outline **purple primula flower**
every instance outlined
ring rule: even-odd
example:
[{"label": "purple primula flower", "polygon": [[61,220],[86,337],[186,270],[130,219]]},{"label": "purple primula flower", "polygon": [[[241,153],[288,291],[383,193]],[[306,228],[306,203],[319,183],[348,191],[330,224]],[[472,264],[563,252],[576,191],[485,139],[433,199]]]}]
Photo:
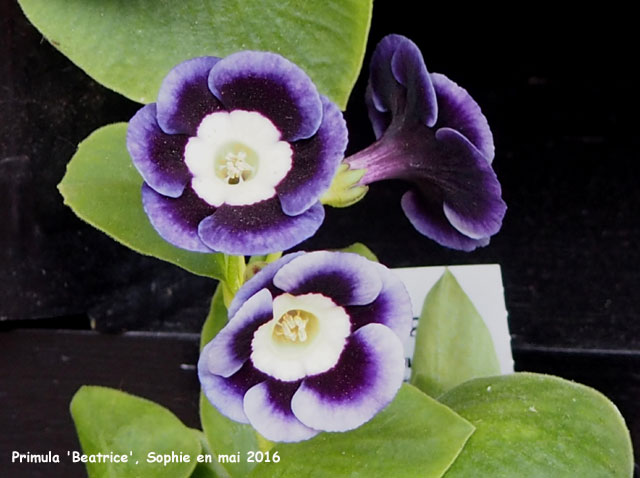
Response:
[{"label": "purple primula flower", "polygon": [[403,36],[389,35],[380,42],[372,56],[370,75],[366,98],[369,114],[377,139],[373,145],[345,160],[352,169],[367,170],[358,183],[364,185],[383,179],[402,179],[413,183],[414,187],[403,196],[401,203],[404,212],[417,230],[444,246],[469,251],[488,244],[490,237],[500,229],[506,206],[501,197],[501,187],[491,166],[494,155],[493,138],[486,119],[477,104],[465,90],[443,75],[428,72],[420,52],[415,44]]},{"label": "purple primula flower", "polygon": [[238,255],[261,254],[288,249],[313,235],[323,221],[324,211],[318,199],[329,186],[343,155],[347,140],[346,126],[339,108],[319,93],[309,77],[298,66],[274,53],[245,51],[224,58],[202,57],[185,61],[170,71],[161,86],[156,103],[142,107],[130,121],[127,137],[127,146],[135,166],[143,177],[142,198],[144,208],[153,226],[164,239],[181,248],[202,252],[215,251]]},{"label": "purple primula flower", "polygon": [[405,366],[402,341],[410,334],[412,319],[410,299],[402,283],[385,267],[354,254],[322,251],[290,254],[264,268],[239,290],[229,307],[229,322],[203,350],[198,365],[199,378],[206,397],[223,415],[240,422],[249,423],[269,440],[290,442],[308,439],[322,431],[345,431],[358,427],[368,421],[393,399],[403,380]]}]

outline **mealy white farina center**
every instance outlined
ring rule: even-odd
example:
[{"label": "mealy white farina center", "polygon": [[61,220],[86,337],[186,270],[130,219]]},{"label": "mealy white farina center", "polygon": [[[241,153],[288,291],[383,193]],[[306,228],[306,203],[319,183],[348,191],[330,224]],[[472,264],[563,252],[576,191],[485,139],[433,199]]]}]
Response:
[{"label": "mealy white farina center", "polygon": [[207,115],[199,125],[196,136],[190,138],[185,149],[185,163],[193,176],[192,187],[198,196],[212,206],[218,207],[224,204],[235,206],[248,205],[273,197],[276,193],[275,188],[291,169],[292,163],[292,150],[289,143],[280,140],[281,134],[271,121],[259,113],[241,110],[237,110],[230,112],[217,112]]},{"label": "mealy white farina center", "polygon": [[329,298],[320,294],[312,293],[298,296],[283,294],[273,299],[273,319],[259,327],[253,335],[251,361],[257,369],[280,380],[292,381],[327,371],[336,364],[351,332],[351,325],[349,317],[344,308],[337,305]]}]

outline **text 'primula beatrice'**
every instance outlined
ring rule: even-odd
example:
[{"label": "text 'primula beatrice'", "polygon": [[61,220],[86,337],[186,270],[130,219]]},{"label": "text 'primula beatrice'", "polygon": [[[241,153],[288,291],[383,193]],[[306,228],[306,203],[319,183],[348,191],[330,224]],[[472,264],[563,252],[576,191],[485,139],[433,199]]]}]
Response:
[{"label": "text 'primula beatrice'", "polygon": [[344,153],[347,141],[346,125],[339,109],[318,92],[311,80],[299,67],[277,54],[265,52],[243,51],[224,58],[200,57],[185,61],[171,70],[161,85],[157,101],[140,109],[129,123],[127,146],[135,166],[144,179],[142,198],[144,209],[154,227],[163,238],[177,247],[198,252],[221,252],[238,255],[264,254],[291,248],[314,234],[324,220],[324,210],[318,199],[329,186]]},{"label": "text 'primula beatrice'", "polygon": [[385,267],[355,254],[321,251],[290,254],[269,265],[244,284],[229,306],[229,322],[203,350],[198,365],[199,378],[206,397],[222,414],[236,421],[250,424],[265,437],[274,441],[294,442],[311,438],[321,431],[340,432],[353,429],[365,423],[391,402],[403,381],[405,368],[403,341],[409,336],[412,320],[411,302],[403,284]]}]

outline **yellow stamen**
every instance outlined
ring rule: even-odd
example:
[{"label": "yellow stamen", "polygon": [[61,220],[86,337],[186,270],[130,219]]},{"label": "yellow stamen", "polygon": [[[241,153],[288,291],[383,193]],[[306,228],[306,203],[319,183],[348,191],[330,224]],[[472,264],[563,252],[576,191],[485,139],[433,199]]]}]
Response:
[{"label": "yellow stamen", "polygon": [[276,336],[280,336],[292,342],[304,342],[307,340],[308,336],[306,328],[309,319],[302,316],[300,310],[291,310],[280,317],[274,328],[274,333]]},{"label": "yellow stamen", "polygon": [[242,183],[245,179],[245,173],[251,173],[256,169],[246,161],[247,154],[243,151],[238,152],[228,152],[224,158],[224,164],[220,165],[219,169],[225,174],[225,178],[228,184],[235,184]]}]

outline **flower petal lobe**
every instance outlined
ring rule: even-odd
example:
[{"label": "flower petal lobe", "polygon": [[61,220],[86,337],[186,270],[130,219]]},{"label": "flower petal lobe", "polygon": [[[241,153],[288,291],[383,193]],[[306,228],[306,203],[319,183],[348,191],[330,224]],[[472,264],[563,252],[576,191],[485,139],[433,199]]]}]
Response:
[{"label": "flower petal lobe", "polygon": [[413,318],[412,305],[406,289],[403,283],[383,265],[378,264],[378,268],[383,270],[381,274],[382,280],[382,289],[372,304],[361,306],[352,306],[347,308],[354,331],[370,323],[378,323],[387,326],[399,337],[403,339],[410,334]]},{"label": "flower petal lobe", "polygon": [[345,121],[339,109],[325,97],[321,97],[323,106],[323,120],[316,134],[311,138],[292,143],[293,153],[293,165],[291,170],[282,182],[276,187],[284,213],[291,215],[300,214],[314,204],[317,200],[330,186],[344,153],[347,143],[347,130]]},{"label": "flower petal lobe", "polygon": [[240,369],[244,363],[249,358],[251,350],[251,343],[254,333],[260,326],[273,318],[272,299],[271,293],[266,289],[262,289],[245,302],[239,310],[232,316],[227,325],[202,350],[201,355],[206,358],[206,365],[212,374],[228,377]]},{"label": "flower petal lobe", "polygon": [[479,247],[483,247],[489,244],[489,237],[477,239],[473,239],[463,234],[452,226],[444,214],[442,204],[433,201],[416,190],[410,190],[403,195],[401,201],[401,205],[405,214],[413,226],[422,234],[443,246],[458,250],[469,252],[474,250]]},{"label": "flower petal lobe", "polygon": [[267,380],[251,388],[244,397],[244,411],[253,427],[266,438],[273,441],[294,442],[308,439],[320,432],[306,426],[291,412],[291,398],[299,386],[299,382],[289,383]]},{"label": "flower petal lobe", "polygon": [[477,239],[493,235],[499,231],[507,207],[501,197],[501,187],[493,170],[481,152],[477,150],[469,140],[457,131],[447,128],[440,128],[436,133],[436,139],[443,148],[442,170],[436,181],[444,192],[444,213],[453,226],[466,236]]},{"label": "flower petal lobe", "polygon": [[356,254],[319,251],[306,254],[285,265],[275,275],[273,281],[278,288],[295,295],[300,295],[310,293],[319,293],[330,298],[338,305],[363,305],[371,303],[378,295],[382,287],[382,282],[373,263]]},{"label": "flower petal lobe", "polygon": [[222,109],[223,107],[219,100],[212,95],[208,87],[208,77],[211,69],[220,59],[216,57],[197,57],[180,63],[170,71],[163,81],[158,93],[157,106],[157,115],[158,123],[164,132],[170,134],[183,134],[194,136],[202,119],[209,114]]},{"label": "flower petal lobe", "polygon": [[324,374],[305,379],[292,398],[291,405],[294,414],[307,426],[324,431],[345,431],[358,427],[368,421],[391,401],[402,384],[405,362],[402,344],[397,336],[388,328],[380,324],[369,324],[356,331],[351,337],[336,367]]},{"label": "flower petal lobe", "polygon": [[244,397],[247,391],[255,385],[265,380],[266,376],[254,368],[248,360],[240,370],[230,377],[226,378],[210,373],[207,369],[207,359],[201,356],[198,366],[198,372],[199,378],[203,392],[211,404],[215,407],[225,416],[235,421],[242,423],[250,423],[244,412]]},{"label": "flower petal lobe", "polygon": [[184,150],[189,137],[182,135],[168,135],[161,130],[156,120],[156,104],[149,104],[140,109],[130,121],[127,132],[127,148],[132,159],[134,165],[148,185],[165,196],[174,197],[180,196],[189,180],[189,176],[187,168],[183,161]]},{"label": "flower petal lobe", "polygon": [[209,78],[209,87],[216,97],[220,99],[227,109],[236,109],[259,112],[272,120],[282,133],[283,139],[290,142],[310,137],[316,132],[322,119],[322,104],[316,88],[307,75],[295,64],[276,54],[264,52],[245,51],[233,54],[220,61],[212,68]]},{"label": "flower petal lobe", "polygon": [[442,74],[432,73],[431,77],[436,92],[438,104],[438,118],[436,128],[447,127],[455,130],[464,135],[491,163],[495,154],[493,136],[486,118],[482,112],[479,106],[466,90]]},{"label": "flower petal lobe", "polygon": [[232,206],[224,205],[217,209],[215,213],[201,222],[198,230],[200,238],[211,249],[229,254],[244,255],[266,254],[275,251],[287,250],[313,235],[319,228],[324,218],[324,209],[318,202],[302,214],[295,216],[289,216],[283,213],[277,198],[273,198],[255,204],[244,206]]},{"label": "flower petal lobe", "polygon": [[204,218],[214,213],[215,209],[200,199],[191,188],[186,188],[181,196],[177,198],[173,198],[161,195],[144,183],[142,187],[142,199],[143,207],[153,226],[160,235],[168,242],[183,249],[198,252],[213,252],[198,236],[198,226]]}]

